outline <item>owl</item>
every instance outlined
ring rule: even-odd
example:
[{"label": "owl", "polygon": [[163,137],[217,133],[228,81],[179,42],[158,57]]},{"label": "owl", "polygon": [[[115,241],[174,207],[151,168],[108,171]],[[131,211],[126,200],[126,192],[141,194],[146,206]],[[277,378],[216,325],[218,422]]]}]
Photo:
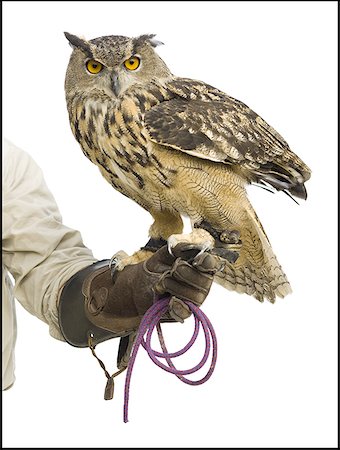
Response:
[{"label": "owl", "polygon": [[[65,85],[66,102],[72,131],[85,156],[98,167],[102,175],[116,190],[136,202],[151,214],[153,222],[149,230],[149,240],[144,249],[131,256],[128,263],[135,263],[148,257],[151,251],[167,242],[170,246],[179,241],[199,242],[203,249],[220,248],[218,253],[224,262],[214,280],[229,289],[255,297],[259,301],[266,299],[271,302],[291,292],[290,284],[273,251],[266,233],[247,195],[247,186],[251,183],[303,199],[307,197],[304,183],[310,178],[311,172],[307,165],[294,153],[278,132],[247,106],[218,89],[200,81],[174,76],[155,50],[159,42],[155,40],[155,35],[144,35],[133,38],[122,36],[106,36],[88,40],[65,32],[67,39],[73,49],[66,72]],[[190,218],[193,232],[183,236],[183,220],[185,216]]]}]

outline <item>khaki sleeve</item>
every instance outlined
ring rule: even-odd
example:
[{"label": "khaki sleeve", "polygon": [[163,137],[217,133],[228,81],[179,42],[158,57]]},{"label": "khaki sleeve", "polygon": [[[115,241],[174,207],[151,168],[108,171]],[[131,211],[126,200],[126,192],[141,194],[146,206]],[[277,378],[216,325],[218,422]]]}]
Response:
[{"label": "khaki sleeve", "polygon": [[26,310],[49,325],[51,336],[63,340],[58,324],[57,301],[60,289],[63,285],[73,274],[96,261],[91,251],[84,244],[80,233],[63,225],[61,216],[53,196],[46,185],[42,172],[30,156],[10,143],[5,142],[3,166],[3,233],[2,237],[3,263],[6,269],[11,273],[15,280],[14,295]]}]

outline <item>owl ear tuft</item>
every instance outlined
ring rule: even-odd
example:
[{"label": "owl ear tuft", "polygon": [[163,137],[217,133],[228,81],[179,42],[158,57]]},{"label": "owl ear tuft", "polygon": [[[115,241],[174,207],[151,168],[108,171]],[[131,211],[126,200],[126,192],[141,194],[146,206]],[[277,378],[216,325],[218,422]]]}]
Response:
[{"label": "owl ear tuft", "polygon": [[149,37],[148,41],[151,45],[152,47],[156,47],[162,45],[164,45],[164,43],[156,39],[153,38],[157,35],[150,35],[150,39]]},{"label": "owl ear tuft", "polygon": [[137,43],[148,42],[152,47],[156,47],[160,45],[164,45],[164,43],[158,40],[154,39],[156,35],[157,34],[144,34],[146,35],[142,35],[137,38],[136,39]]},{"label": "owl ear tuft", "polygon": [[89,42],[87,41],[83,38],[71,34],[67,32],[63,32],[65,36],[69,42],[70,46],[74,49],[78,48],[82,50],[88,57],[92,58],[93,56],[90,46]]}]

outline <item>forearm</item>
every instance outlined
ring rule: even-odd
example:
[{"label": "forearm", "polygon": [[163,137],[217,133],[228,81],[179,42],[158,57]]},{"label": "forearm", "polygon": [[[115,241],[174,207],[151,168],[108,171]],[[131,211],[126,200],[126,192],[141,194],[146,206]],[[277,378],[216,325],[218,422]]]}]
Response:
[{"label": "forearm", "polygon": [[[45,322],[49,325],[49,331],[52,337],[62,340],[64,339],[60,330],[60,326],[58,316],[58,301],[60,292],[67,280],[82,269],[92,264],[95,260],[89,255],[77,255],[76,257],[70,252],[66,252],[61,260],[57,262],[57,266],[54,266],[54,256],[50,261],[46,260],[42,265],[35,268],[23,282],[19,283],[15,290],[15,296],[26,309],[32,308],[31,313]],[[46,270],[50,270],[49,271],[46,277]]]},{"label": "forearm", "polygon": [[[31,255],[27,251],[25,256],[26,265],[20,267],[21,275],[17,277],[15,285],[14,294],[17,299],[26,310],[49,325],[50,334],[57,339],[63,339],[59,326],[57,304],[59,293],[65,283],[77,272],[96,261],[90,250],[83,246],[79,233],[73,230],[66,231],[63,226],[58,232],[54,231],[54,238],[60,241],[57,247],[46,257],[33,266],[29,262]],[[29,266],[29,270],[25,270],[25,266]],[[15,263],[13,267],[18,267]]]},{"label": "forearm", "polygon": [[61,216],[53,196],[47,187],[40,169],[28,154],[11,145],[6,153],[3,181],[3,201],[2,216],[3,220],[2,239],[2,246],[3,264],[15,279],[15,296],[27,311],[50,325],[51,334],[57,338],[62,339],[58,326],[57,313],[57,300],[59,291],[62,286],[73,274],[96,260],[90,250],[84,246],[80,233],[63,225]]}]

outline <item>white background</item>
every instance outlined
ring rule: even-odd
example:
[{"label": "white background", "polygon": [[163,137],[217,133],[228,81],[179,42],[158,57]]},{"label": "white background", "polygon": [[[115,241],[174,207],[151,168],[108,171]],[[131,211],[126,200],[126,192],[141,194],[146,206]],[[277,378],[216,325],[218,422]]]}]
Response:
[{"label": "white background", "polygon": [[[62,32],[82,35],[89,39],[108,34],[136,35],[153,32],[166,44],[157,50],[175,75],[204,80],[247,104],[280,132],[294,150],[312,169],[312,178],[307,184],[308,200],[297,205],[283,194],[272,194],[255,187],[249,189],[250,198],[269,236],[275,252],[291,282],[294,293],[282,301],[261,304],[251,297],[230,292],[216,285],[202,308],[214,325],[218,337],[219,353],[215,372],[208,382],[198,387],[188,386],[154,366],[142,348],[138,355],[132,380],[129,423],[122,422],[124,375],[117,379],[115,399],[109,402],[102,400],[106,377],[88,349],[77,349],[50,337],[47,326],[17,305],[18,335],[16,354],[16,381],[14,387],[3,393],[3,447],[249,447],[337,447],[337,197],[337,91],[337,2],[32,2],[4,2],[3,6],[3,124],[5,136],[32,155],[42,169],[61,211],[65,224],[81,231],[85,242],[98,258],[107,258],[121,248],[130,253],[146,241],[151,217],[137,205],[114,191],[82,153],[70,130],[64,97],[64,76],[71,50]],[[189,319],[185,324],[167,325],[166,336],[171,351],[178,349],[190,333],[192,324]],[[109,371],[114,372],[118,339],[96,347]],[[199,347],[195,359],[202,355]]]}]

